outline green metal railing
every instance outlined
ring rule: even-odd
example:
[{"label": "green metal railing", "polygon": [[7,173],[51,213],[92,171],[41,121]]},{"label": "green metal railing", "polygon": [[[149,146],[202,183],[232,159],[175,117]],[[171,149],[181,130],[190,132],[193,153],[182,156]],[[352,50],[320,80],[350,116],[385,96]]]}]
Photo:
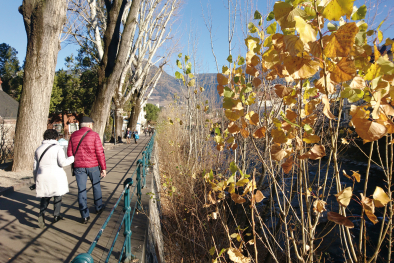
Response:
[{"label": "green metal railing", "polygon": [[[124,209],[123,207],[124,214],[106,259],[105,262],[109,262],[110,257],[122,227],[124,224],[124,232],[125,240],[123,244],[119,258],[118,263],[122,261],[129,262],[136,257],[131,252],[131,234],[132,236],[131,225],[136,211],[142,211],[141,202],[142,190],[146,185],[146,171],[149,164],[154,144],[155,133],[154,133],[142,154],[142,159],[137,160],[137,169],[133,172],[132,176],[124,181],[124,189],[118,199],[104,223],[95,238],[87,252],[80,254],[73,259],[71,263],[94,263],[93,257],[91,255],[114,212],[121,200],[124,196]],[[132,210],[130,204],[136,192],[137,200]],[[133,178],[135,174],[137,183],[133,188],[133,179]],[[133,190],[130,189],[132,186]]]}]

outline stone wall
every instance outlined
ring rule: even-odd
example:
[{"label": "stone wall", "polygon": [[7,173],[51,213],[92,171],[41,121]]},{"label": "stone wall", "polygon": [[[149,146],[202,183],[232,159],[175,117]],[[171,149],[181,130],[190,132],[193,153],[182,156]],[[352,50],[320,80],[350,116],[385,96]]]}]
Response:
[{"label": "stone wall", "polygon": [[164,246],[162,233],[160,219],[161,215],[160,194],[160,183],[159,164],[157,148],[157,144],[156,142],[154,148],[151,160],[153,170],[148,172],[153,173],[153,181],[151,187],[152,198],[150,199],[149,208],[149,223],[147,239],[146,250],[146,257],[145,262],[150,263],[164,263]]}]

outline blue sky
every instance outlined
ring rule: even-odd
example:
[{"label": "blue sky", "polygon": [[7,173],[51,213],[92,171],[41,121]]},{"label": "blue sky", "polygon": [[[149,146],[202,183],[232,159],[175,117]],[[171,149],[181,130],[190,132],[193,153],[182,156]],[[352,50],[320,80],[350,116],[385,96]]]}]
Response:
[{"label": "blue sky", "polygon": [[[192,53],[187,50],[191,50],[190,37],[196,37],[198,40],[197,45],[197,60],[200,66],[198,71],[202,73],[211,72],[217,72],[214,58],[211,51],[209,33],[204,23],[203,16],[202,5],[205,10],[204,14],[207,16],[207,5],[209,2],[212,15],[212,22],[214,38],[214,50],[218,60],[219,68],[227,63],[226,60],[228,53],[227,31],[228,19],[227,0],[185,0],[183,8],[180,13],[180,17],[175,25],[176,36],[180,37],[180,43],[183,54]],[[8,1],[2,0],[0,7],[0,43],[6,43],[15,48],[18,52],[18,56],[21,64],[25,58],[27,40],[22,17],[18,11],[18,7],[22,4],[22,0],[12,0]],[[242,4],[238,6],[237,19],[236,23],[238,24],[233,42],[233,56],[240,54],[244,56],[246,51],[243,42],[246,22],[244,18],[246,13],[246,5],[250,9],[248,14],[251,15],[256,8],[263,14],[267,13],[267,0],[239,0]],[[72,44],[64,45],[58,55],[57,69],[64,68],[64,59],[72,53],[76,56],[78,46]],[[394,8],[394,0],[382,0],[383,2],[379,7],[378,19],[383,19],[390,8]],[[390,24],[393,21],[386,21],[382,27],[385,38],[389,36],[394,38],[394,26]],[[167,67],[166,71],[172,75],[174,71],[175,61],[176,57],[174,55],[171,61],[172,67]],[[355,5],[359,6],[366,2],[363,0],[356,0]],[[240,13],[242,13],[242,22],[240,19]],[[241,23],[243,24],[243,30],[242,32]]]}]

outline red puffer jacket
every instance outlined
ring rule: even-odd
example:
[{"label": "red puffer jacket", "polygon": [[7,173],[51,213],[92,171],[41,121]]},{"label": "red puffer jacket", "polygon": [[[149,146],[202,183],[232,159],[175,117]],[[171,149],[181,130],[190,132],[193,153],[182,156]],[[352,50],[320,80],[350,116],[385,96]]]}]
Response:
[{"label": "red puffer jacket", "polygon": [[94,167],[100,165],[102,170],[106,170],[106,164],[104,152],[99,135],[88,127],[84,127],[79,130],[73,133],[70,138],[68,146],[67,155],[72,157],[83,135],[86,131],[91,130],[84,138],[80,145],[75,157],[74,166],[76,168],[89,168]]}]

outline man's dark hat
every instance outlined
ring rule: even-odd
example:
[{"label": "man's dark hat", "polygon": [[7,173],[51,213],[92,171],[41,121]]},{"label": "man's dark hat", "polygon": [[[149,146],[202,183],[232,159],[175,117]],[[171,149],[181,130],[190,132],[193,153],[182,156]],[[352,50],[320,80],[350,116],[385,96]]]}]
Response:
[{"label": "man's dark hat", "polygon": [[94,121],[92,120],[93,119],[87,116],[83,116],[80,121],[80,123],[94,123]]}]

